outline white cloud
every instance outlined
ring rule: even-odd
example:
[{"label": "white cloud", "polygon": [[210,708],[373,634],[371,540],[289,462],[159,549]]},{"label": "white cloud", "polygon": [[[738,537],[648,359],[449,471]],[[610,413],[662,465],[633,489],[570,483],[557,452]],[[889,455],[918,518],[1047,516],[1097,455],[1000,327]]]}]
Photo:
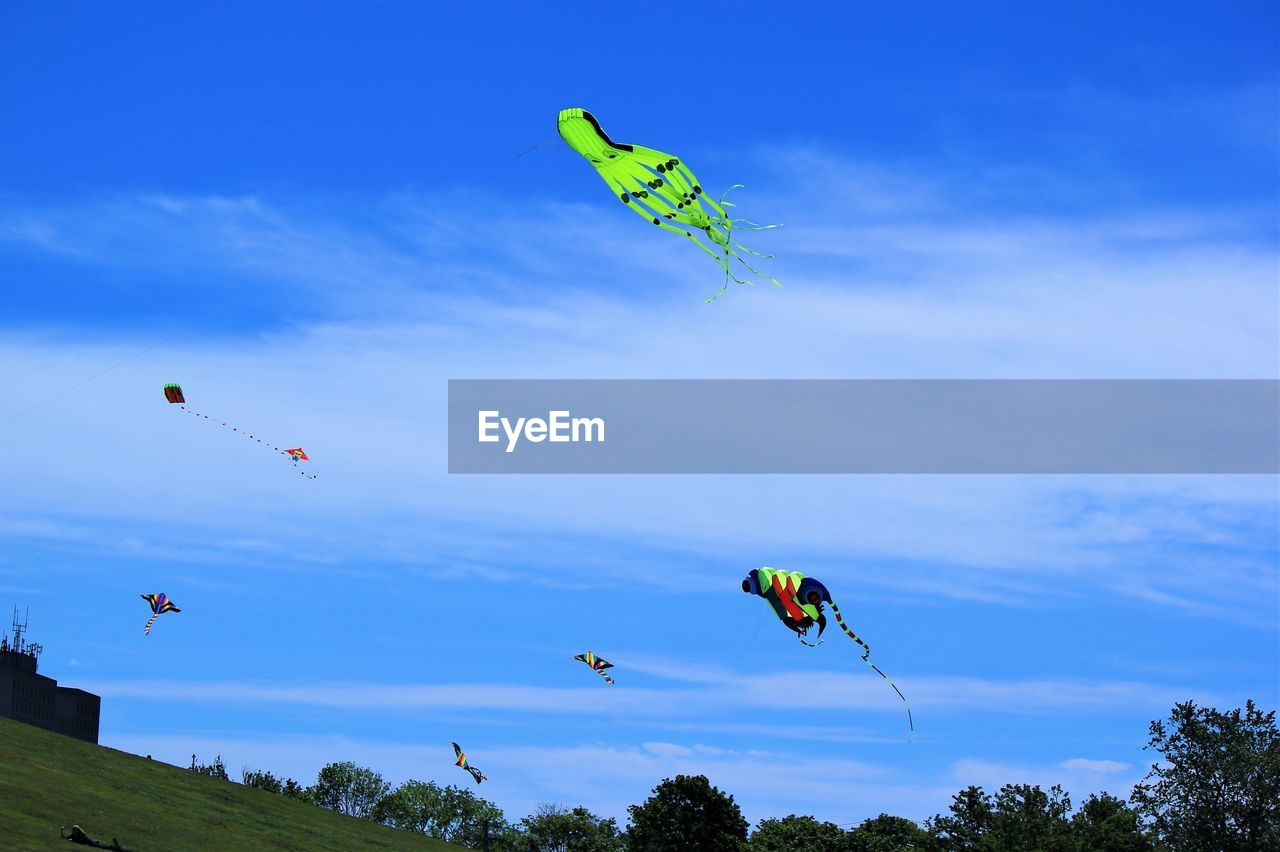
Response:
[{"label": "white cloud", "polygon": [[[509,683],[412,684],[355,682],[296,684],[243,681],[115,680],[90,681],[84,687],[115,700],[132,698],[158,701],[241,703],[275,702],[392,712],[409,709],[465,708],[655,719],[725,719],[729,710],[876,711],[901,715],[902,704],[884,682],[871,674],[807,670],[801,674],[783,671],[706,679],[698,687],[656,688],[628,686],[611,689],[533,686]],[[1136,708],[1163,709],[1191,695],[1207,703],[1215,698],[1189,686],[1169,686],[1151,683],[1059,680],[1020,680],[996,681],[967,678],[922,676],[905,680],[913,707],[948,714],[973,710],[989,713],[1036,714],[1132,712]],[[822,683],[822,690],[806,689],[812,683]]]},{"label": "white cloud", "polygon": [[1131,768],[1130,764],[1114,760],[1100,759],[1074,758],[1058,764],[1063,768],[1069,770],[1080,770],[1098,773],[1115,773],[1125,771]]}]

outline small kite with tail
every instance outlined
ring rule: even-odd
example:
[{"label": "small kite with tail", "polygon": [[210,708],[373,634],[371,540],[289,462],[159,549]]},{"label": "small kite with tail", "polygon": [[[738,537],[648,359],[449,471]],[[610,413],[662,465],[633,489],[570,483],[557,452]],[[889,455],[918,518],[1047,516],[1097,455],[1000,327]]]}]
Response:
[{"label": "small kite with tail", "polygon": [[605,673],[605,670],[613,667],[613,664],[599,657],[590,651],[574,656],[575,660],[583,662],[603,677],[607,684],[614,684],[615,682],[610,676]]},{"label": "small kite with tail", "polygon": [[141,598],[147,601],[151,608],[152,614],[144,627],[144,635],[149,635],[153,624],[160,614],[171,612],[178,612],[182,611],[169,599],[165,593],[158,593],[154,594],[142,594]]},{"label": "small kite with tail", "polygon": [[458,743],[454,742],[452,744],[457,759],[455,765],[467,771],[473,778],[477,784],[487,780],[487,776],[483,775],[476,767],[469,765],[467,758]]}]

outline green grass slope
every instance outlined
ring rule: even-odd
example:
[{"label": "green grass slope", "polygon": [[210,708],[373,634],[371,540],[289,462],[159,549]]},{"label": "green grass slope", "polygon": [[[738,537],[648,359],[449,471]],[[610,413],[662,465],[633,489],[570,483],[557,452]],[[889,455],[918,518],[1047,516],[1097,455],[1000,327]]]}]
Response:
[{"label": "green grass slope", "polygon": [[59,838],[59,827],[77,824],[92,838],[109,844],[113,838],[133,852],[176,850],[414,850],[418,852],[443,852],[462,848],[289,800],[279,795],[208,777],[177,767],[67,737],[7,719],[0,719],[0,850],[89,849]]}]

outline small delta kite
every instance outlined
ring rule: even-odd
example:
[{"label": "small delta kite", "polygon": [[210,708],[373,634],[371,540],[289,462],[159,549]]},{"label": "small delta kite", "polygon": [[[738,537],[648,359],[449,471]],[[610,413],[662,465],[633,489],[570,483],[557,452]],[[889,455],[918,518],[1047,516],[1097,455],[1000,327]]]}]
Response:
[{"label": "small delta kite", "polygon": [[[169,383],[164,386],[164,391],[167,402],[171,405],[178,405],[180,410],[184,411],[202,420],[218,423],[249,439],[289,458],[296,469],[298,461],[309,461],[308,455],[300,448],[293,448],[283,449],[273,445],[269,442],[224,421],[194,411],[186,407],[186,401],[181,387],[175,383]],[[309,479],[315,479],[319,474],[307,474],[298,468],[298,473]]]},{"label": "small delta kite", "polygon": [[[714,301],[727,287],[730,279],[740,284],[751,284],[734,275],[731,257],[755,275],[768,278],[776,285],[781,286],[776,279],[755,269],[744,260],[741,253],[767,258],[772,257],[748,249],[733,239],[733,230],[767,230],[778,225],[761,225],[727,216],[726,209],[735,206],[724,200],[724,193],[718,202],[703,194],[703,189],[687,166],[675,156],[638,145],[613,142],[591,113],[580,107],[560,110],[557,124],[559,134],[572,149],[587,159],[617,198],[644,219],[664,230],[685,236],[715,260],[725,272],[725,285],[707,302]],[[698,238],[704,234],[716,248],[711,247]]]},{"label": "small delta kite", "polygon": [[[869,659],[871,652],[870,647],[846,625],[837,606],[825,586],[815,578],[807,578],[800,572],[788,572],[764,567],[750,571],[742,583],[742,591],[764,597],[784,624],[795,633],[802,644],[813,648],[822,643],[821,637],[827,622],[822,610],[823,603],[830,605],[837,622],[845,633],[863,649],[862,660],[888,682],[902,700],[906,708],[911,736],[914,737],[914,725],[910,707],[905,697],[895,684]],[[816,622],[818,626],[817,643],[804,641],[808,631]]]},{"label": "small delta kite", "polygon": [[458,743],[452,743],[457,758],[455,764],[469,773],[478,784],[488,779],[484,775],[476,767],[469,765],[466,757]]},{"label": "small delta kite", "polygon": [[152,626],[156,619],[162,614],[168,612],[181,612],[180,608],[175,605],[167,597],[166,593],[158,593],[156,594],[142,594],[141,597],[148,602],[151,607],[152,615],[145,625],[144,631],[144,635],[149,635]]},{"label": "small delta kite", "polygon": [[592,651],[588,651],[583,654],[578,655],[574,657],[575,660],[580,661],[586,664],[593,670],[600,674],[608,684],[614,684],[615,682],[610,676],[605,673],[605,669],[613,667],[613,664],[597,656]]}]

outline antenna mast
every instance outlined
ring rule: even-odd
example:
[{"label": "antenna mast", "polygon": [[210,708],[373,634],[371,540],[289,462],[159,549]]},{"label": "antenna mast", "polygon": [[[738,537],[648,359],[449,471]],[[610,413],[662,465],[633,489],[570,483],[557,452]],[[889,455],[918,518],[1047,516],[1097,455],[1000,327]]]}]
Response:
[{"label": "antenna mast", "polygon": [[20,654],[28,655],[36,660],[43,649],[39,643],[27,643],[24,636],[28,626],[29,616],[29,605],[27,608],[22,621],[19,623],[18,606],[14,605],[12,625],[13,637],[11,643],[7,636],[0,640],[0,650],[8,650]]}]

